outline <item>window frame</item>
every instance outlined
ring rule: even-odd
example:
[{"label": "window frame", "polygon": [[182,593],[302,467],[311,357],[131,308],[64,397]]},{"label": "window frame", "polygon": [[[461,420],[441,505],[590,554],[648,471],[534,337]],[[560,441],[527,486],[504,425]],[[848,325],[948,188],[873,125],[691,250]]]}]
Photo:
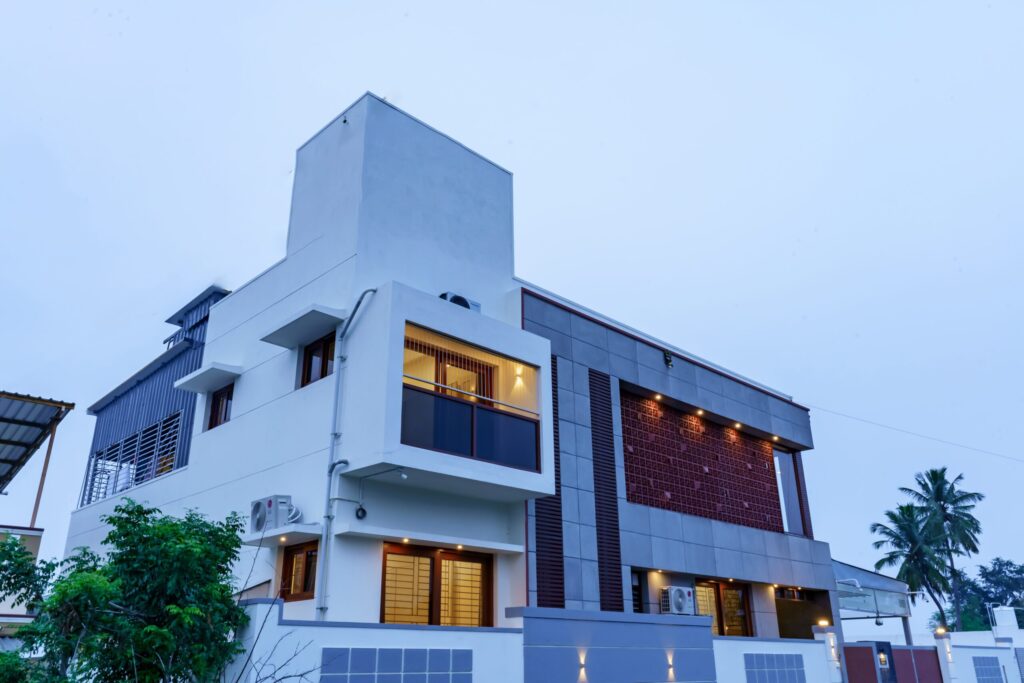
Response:
[{"label": "window frame", "polygon": [[[207,430],[210,430],[231,421],[231,408],[233,401],[233,394],[234,382],[210,393],[209,413],[207,421]],[[225,400],[225,394],[227,405],[225,410],[221,411],[218,407],[221,400]],[[223,412],[223,419],[217,420],[218,416]]]},{"label": "window frame", "polygon": [[481,563],[481,603],[482,615],[481,624],[477,627],[462,627],[466,628],[481,628],[493,626],[493,555],[475,552],[401,543],[384,542],[382,551],[380,603],[380,624],[397,622],[385,622],[385,612],[387,593],[386,581],[387,577],[387,558],[389,554],[405,555],[428,558],[430,562],[430,603],[428,615],[428,626],[440,626],[441,574],[440,561],[445,560],[469,560]]},{"label": "window frame", "polygon": [[[299,389],[329,376],[334,373],[335,331],[333,330],[326,335],[310,342],[303,347],[299,376]],[[321,361],[320,374],[316,377],[312,377],[312,363],[313,353],[318,350],[321,354]]]},{"label": "window frame", "polygon": [[[316,551],[317,562],[320,563],[319,552],[319,539],[283,547],[284,552],[279,593],[282,600],[286,602],[309,600],[314,599],[316,587],[316,574],[314,570],[312,578],[313,583],[311,591],[305,591],[293,594],[290,589],[295,557],[301,553],[307,553],[311,550]],[[308,562],[305,565],[308,571]],[[303,579],[308,577],[308,572]]]}]

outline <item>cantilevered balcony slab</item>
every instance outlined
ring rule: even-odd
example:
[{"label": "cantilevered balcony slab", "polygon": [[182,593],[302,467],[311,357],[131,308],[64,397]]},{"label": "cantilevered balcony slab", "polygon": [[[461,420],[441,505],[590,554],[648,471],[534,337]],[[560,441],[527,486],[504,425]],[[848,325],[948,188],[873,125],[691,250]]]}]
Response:
[{"label": "cantilevered balcony slab", "polygon": [[348,315],[348,311],[328,307],[317,304],[313,304],[289,316],[273,329],[264,335],[260,340],[274,345],[289,349],[301,347],[326,335],[333,331]]},{"label": "cantilevered balcony slab", "polygon": [[174,384],[175,388],[195,393],[206,393],[220,389],[235,381],[236,378],[242,374],[243,368],[236,366],[216,362],[212,362],[178,380]]}]

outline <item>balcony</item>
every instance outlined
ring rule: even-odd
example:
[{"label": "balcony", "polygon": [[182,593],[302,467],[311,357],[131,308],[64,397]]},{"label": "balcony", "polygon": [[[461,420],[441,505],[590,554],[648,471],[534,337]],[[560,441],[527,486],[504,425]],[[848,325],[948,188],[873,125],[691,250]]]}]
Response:
[{"label": "balcony", "polygon": [[477,402],[424,389],[406,384],[403,389],[401,442],[406,445],[477,459],[486,462],[537,472],[539,468],[539,424],[537,420],[524,417]]},{"label": "balcony", "polygon": [[553,449],[551,407],[550,343],[542,338],[500,321],[395,283],[380,287],[373,302],[347,337],[340,431],[344,434],[343,457],[349,462],[340,474],[351,482],[373,477],[374,482],[493,502],[518,502],[554,493]]}]

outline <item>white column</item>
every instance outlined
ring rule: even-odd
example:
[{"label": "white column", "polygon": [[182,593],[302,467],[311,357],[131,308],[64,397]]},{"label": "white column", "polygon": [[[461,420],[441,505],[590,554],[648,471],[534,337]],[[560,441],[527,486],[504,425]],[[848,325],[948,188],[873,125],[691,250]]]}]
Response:
[{"label": "white column", "polygon": [[826,645],[826,656],[828,664],[830,683],[842,683],[843,679],[842,666],[839,648],[839,640],[834,626],[812,626],[815,640],[824,641]]},{"label": "white column", "polygon": [[942,677],[943,683],[954,683],[959,680],[956,674],[956,666],[949,632],[941,631],[943,632],[936,632],[934,637],[936,644],[940,670]]}]

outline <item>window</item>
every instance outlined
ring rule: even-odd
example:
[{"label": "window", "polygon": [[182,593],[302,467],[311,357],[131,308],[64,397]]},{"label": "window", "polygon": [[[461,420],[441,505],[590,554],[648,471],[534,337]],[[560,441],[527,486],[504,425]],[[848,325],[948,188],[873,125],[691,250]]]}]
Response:
[{"label": "window", "polygon": [[403,383],[402,444],[475,458],[503,465],[536,471],[539,467],[538,368],[507,357],[501,356],[415,325],[407,324],[404,350]]},{"label": "window", "polygon": [[304,349],[300,380],[300,388],[330,375],[333,371],[334,357],[334,333],[332,332],[324,337],[307,345]]},{"label": "window", "polygon": [[633,611],[635,613],[643,613],[646,611],[645,606],[645,597],[647,590],[647,577],[646,572],[635,569],[631,571],[631,580]]},{"label": "window", "polygon": [[695,586],[696,613],[712,617],[712,633],[727,636],[752,636],[749,618],[749,587],[744,584],[708,580],[710,581],[698,581]]},{"label": "window", "polygon": [[233,394],[233,383],[216,391],[211,395],[209,417],[207,429],[212,429],[230,420],[231,409]]},{"label": "window", "polygon": [[425,547],[393,544],[385,544],[381,619],[382,623],[458,626],[491,626],[491,558],[487,555]]},{"label": "window", "polygon": [[286,601],[308,600],[314,597],[316,571],[318,550],[318,541],[286,547],[285,552],[280,593],[282,598]]},{"label": "window", "polygon": [[103,449],[94,452],[89,459],[80,504],[84,506],[114,495],[156,477],[185,466],[187,462],[187,448],[181,448],[182,432],[182,412],[179,411]]},{"label": "window", "polygon": [[799,485],[794,458],[792,453],[775,449],[774,454],[774,462],[784,529],[788,533],[804,535],[804,526],[799,501]]}]

